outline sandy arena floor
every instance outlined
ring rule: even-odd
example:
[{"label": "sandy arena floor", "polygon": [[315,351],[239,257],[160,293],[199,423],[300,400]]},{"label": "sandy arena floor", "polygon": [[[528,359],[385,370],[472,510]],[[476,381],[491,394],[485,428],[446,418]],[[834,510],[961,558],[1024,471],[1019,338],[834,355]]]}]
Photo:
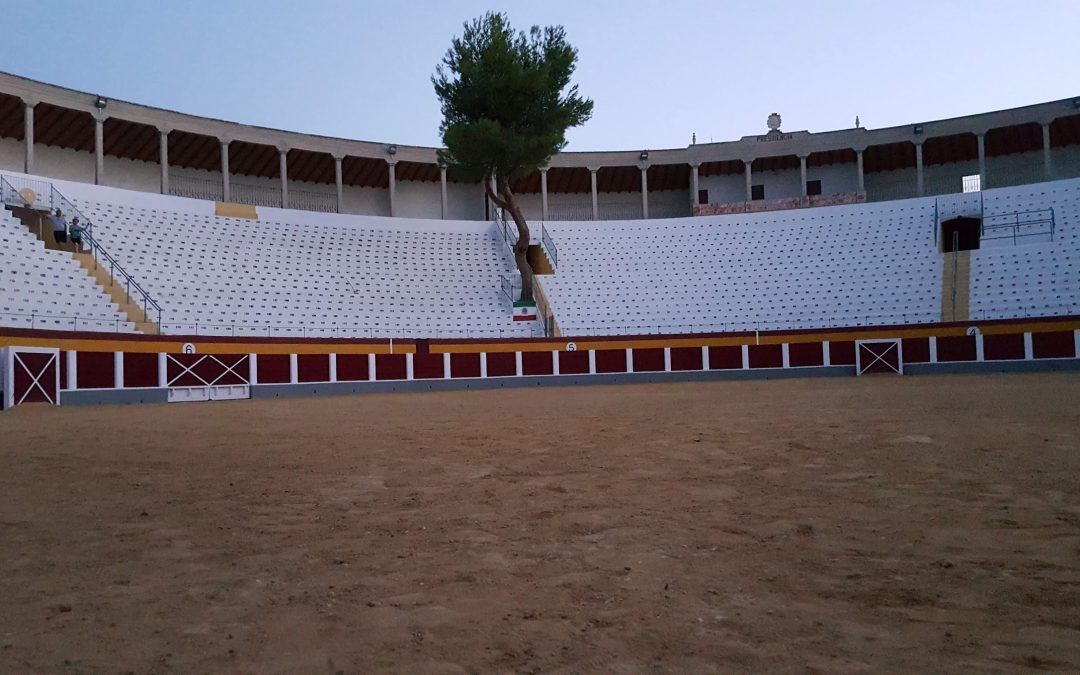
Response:
[{"label": "sandy arena floor", "polygon": [[1080,379],[1075,374],[853,379],[569,388],[78,409],[25,406],[0,416],[0,672],[90,672],[649,671],[934,671],[1080,669]]}]

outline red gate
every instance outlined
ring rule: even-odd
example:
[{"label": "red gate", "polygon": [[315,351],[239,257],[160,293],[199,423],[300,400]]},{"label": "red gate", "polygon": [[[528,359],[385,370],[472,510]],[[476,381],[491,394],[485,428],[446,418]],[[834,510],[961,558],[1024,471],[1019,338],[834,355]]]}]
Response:
[{"label": "red gate", "polygon": [[4,408],[10,408],[22,403],[41,402],[59,406],[59,350],[54,348],[10,347],[2,350],[2,360]]},{"label": "red gate", "polygon": [[858,375],[882,373],[895,374],[903,374],[902,343],[900,339],[881,339],[877,340],[856,340],[856,366]]}]

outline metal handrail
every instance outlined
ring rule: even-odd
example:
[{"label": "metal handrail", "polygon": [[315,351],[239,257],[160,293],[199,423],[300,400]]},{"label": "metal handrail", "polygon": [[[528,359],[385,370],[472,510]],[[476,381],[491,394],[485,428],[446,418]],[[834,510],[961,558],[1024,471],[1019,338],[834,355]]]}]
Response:
[{"label": "metal handrail", "polygon": [[[933,325],[941,322],[924,318],[937,312],[906,312],[844,316],[794,317],[786,319],[751,319],[716,322],[606,326],[560,326],[561,335],[611,335],[723,333],[894,325]],[[163,333],[178,335],[272,337],[324,337],[342,339],[408,338],[519,337],[532,329],[447,330],[401,326],[388,327],[353,326],[254,324],[233,324],[214,322],[169,322],[160,324]],[[1060,304],[1024,305],[1007,308],[972,308],[982,313],[999,314],[991,318],[969,318],[966,322],[974,324],[986,321],[1080,315],[1080,303]],[[118,333],[121,319],[105,319],[75,315],[57,315],[32,312],[26,313],[0,312],[0,318],[30,318],[31,328],[37,328],[36,320],[56,319],[72,321],[72,329],[77,331],[80,324],[111,326]],[[190,332],[176,332],[183,328]],[[0,320],[0,326],[8,322]]]},{"label": "metal handrail", "polygon": [[47,195],[47,208],[51,214],[58,208],[63,212],[79,218],[85,225],[82,235],[82,240],[89,244],[91,253],[96,263],[99,255],[110,265],[110,274],[115,279],[118,271],[125,283],[128,296],[132,297],[133,288],[142,299],[144,318],[149,317],[151,308],[156,310],[159,326],[162,318],[162,309],[160,305],[119,262],[115,257],[110,254],[93,235],[93,222],[49,182],[4,175],[0,175],[0,198],[6,204],[23,207],[34,208],[33,203],[28,205],[11,181],[21,183],[35,192],[39,199]]},{"label": "metal handrail", "polygon": [[558,268],[558,253],[557,248],[553,240],[550,236],[543,223],[541,223],[541,244],[551,259],[553,268]]},{"label": "metal handrail", "polygon": [[[984,217],[981,223],[981,239],[987,240],[1012,239],[1015,244],[1019,238],[1049,234],[1051,241],[1054,239],[1056,224],[1055,212],[1052,206],[1047,208],[996,214]],[[1020,228],[1037,225],[1049,225],[1049,232],[1044,231],[1020,233]],[[995,236],[987,236],[987,231],[1011,229],[1011,233]],[[1012,219],[1005,222],[990,222],[1003,219]],[[1021,219],[1025,216],[1034,216],[1030,218]]]}]

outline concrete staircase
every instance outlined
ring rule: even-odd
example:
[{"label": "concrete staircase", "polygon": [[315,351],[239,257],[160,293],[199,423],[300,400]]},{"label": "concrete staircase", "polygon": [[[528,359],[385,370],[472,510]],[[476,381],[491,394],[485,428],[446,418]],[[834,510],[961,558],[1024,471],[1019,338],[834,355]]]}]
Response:
[{"label": "concrete staircase", "polygon": [[555,269],[547,253],[541,245],[537,244],[533,244],[529,246],[527,253],[527,258],[532,268],[535,275],[550,275],[555,274]]},{"label": "concrete staircase", "polygon": [[90,252],[79,251],[77,244],[57,242],[52,231],[51,223],[46,212],[31,208],[7,207],[43,243],[46,249],[69,252],[111,302],[117,306],[125,321],[132,323],[136,331],[146,334],[160,334],[160,329],[158,325],[127,292],[121,280],[114,278],[107,267],[99,263]]},{"label": "concrete staircase", "polygon": [[97,260],[88,252],[72,252],[73,257],[109,298],[111,302],[115,303],[127,321],[133,323],[136,331],[146,334],[159,334],[159,326],[128,294],[126,290],[110,273],[103,265],[99,265]]},{"label": "concrete staircase", "polygon": [[941,322],[969,321],[970,283],[970,250],[944,253],[944,263],[942,269],[941,294]]}]

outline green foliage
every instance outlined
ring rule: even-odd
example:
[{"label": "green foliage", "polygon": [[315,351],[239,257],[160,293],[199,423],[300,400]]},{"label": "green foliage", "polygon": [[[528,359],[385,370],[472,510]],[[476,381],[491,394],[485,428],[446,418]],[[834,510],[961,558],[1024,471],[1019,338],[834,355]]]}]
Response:
[{"label": "green foliage", "polygon": [[593,102],[579,96],[577,86],[569,85],[577,59],[577,51],[567,43],[562,26],[532,27],[529,32],[514,31],[504,14],[489,12],[484,16],[465,24],[463,36],[455,38],[432,79],[442,109],[443,119],[440,129],[445,150],[440,152],[440,160],[464,180],[482,182],[493,176],[511,182],[546,164],[549,158],[565,147],[567,129],[583,124],[592,114]]}]

